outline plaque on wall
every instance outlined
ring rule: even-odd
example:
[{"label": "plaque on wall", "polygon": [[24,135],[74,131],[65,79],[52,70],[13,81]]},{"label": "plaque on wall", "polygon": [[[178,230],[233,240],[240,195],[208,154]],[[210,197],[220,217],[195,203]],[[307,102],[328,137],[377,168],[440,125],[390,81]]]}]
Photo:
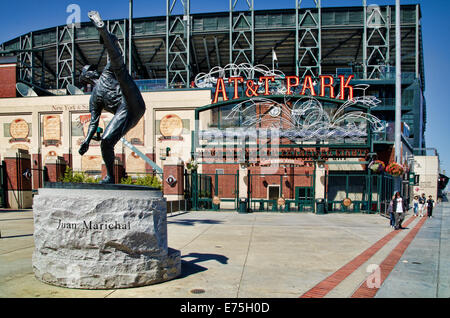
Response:
[{"label": "plaque on wall", "polygon": [[82,166],[82,171],[89,174],[99,174],[101,173],[102,165],[103,161],[101,156],[84,156],[80,159],[82,159],[81,168]]},{"label": "plaque on wall", "polygon": [[21,119],[15,119],[10,125],[10,136],[13,138],[8,142],[12,143],[17,142],[30,142],[30,139],[28,139],[29,133],[29,128],[28,124],[25,120]]},{"label": "plaque on wall", "polygon": [[166,116],[161,120],[160,125],[160,131],[162,136],[164,136],[159,140],[184,140],[181,136],[183,129],[183,122],[182,120],[179,116],[172,114]]},{"label": "plaque on wall", "polygon": [[54,146],[58,147],[61,143],[61,125],[60,116],[58,115],[45,115],[43,121],[43,144],[46,146]]},{"label": "plaque on wall", "polygon": [[130,142],[131,144],[136,145],[144,145],[144,119],[141,119],[137,125],[131,130],[126,134],[126,140]]},{"label": "plaque on wall", "polygon": [[44,158],[43,163],[46,164],[50,158],[53,158],[58,156],[56,152],[54,151],[50,151]]},{"label": "plaque on wall", "polygon": [[221,200],[218,196],[214,196],[213,201],[212,199],[212,203],[216,205],[220,205],[221,201]]},{"label": "plaque on wall", "polygon": [[346,207],[350,207],[351,203],[352,205],[352,200],[348,198],[345,198],[343,201],[343,205]]},{"label": "plaque on wall", "polygon": [[135,153],[133,151],[127,158],[126,164],[127,170],[130,173],[145,173],[146,171],[146,162]]}]

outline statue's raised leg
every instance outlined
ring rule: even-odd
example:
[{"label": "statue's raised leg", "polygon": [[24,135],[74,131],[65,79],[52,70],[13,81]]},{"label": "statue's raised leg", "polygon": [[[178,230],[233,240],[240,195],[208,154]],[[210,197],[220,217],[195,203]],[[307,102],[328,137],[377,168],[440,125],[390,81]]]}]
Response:
[{"label": "statue's raised leg", "polygon": [[111,70],[115,73],[117,79],[120,85],[122,92],[127,103],[128,109],[132,117],[141,117],[145,111],[145,104],[139,89],[128,72],[120,49],[117,43],[117,39],[113,34],[109,33],[104,22],[97,11],[90,11],[88,15],[91,20],[97,28],[101,37],[103,44],[107,51],[110,61]]}]

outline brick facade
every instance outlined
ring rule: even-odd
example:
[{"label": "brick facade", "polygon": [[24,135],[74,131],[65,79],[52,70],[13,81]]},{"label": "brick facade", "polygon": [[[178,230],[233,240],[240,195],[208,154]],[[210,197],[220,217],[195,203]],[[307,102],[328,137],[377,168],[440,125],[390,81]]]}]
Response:
[{"label": "brick facade", "polygon": [[16,68],[16,64],[1,64],[1,60],[0,62],[0,98],[11,98],[16,97],[16,72],[17,72]]},{"label": "brick facade", "polygon": [[[170,195],[176,195],[180,196],[184,195],[184,165],[182,164],[173,165],[165,165],[163,169],[164,170],[163,177],[163,192],[165,196]],[[177,179],[175,184],[171,185],[167,182],[168,176],[172,176]]]}]

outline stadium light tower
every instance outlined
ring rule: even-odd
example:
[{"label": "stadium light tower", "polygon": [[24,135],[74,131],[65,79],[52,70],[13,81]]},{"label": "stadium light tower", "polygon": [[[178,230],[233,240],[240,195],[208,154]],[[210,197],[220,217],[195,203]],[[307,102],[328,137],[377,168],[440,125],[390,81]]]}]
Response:
[{"label": "stadium light tower", "polygon": [[[396,95],[395,118],[395,161],[401,165],[401,117],[402,95],[402,88],[401,84],[402,80],[401,67],[401,27],[400,0],[396,0]],[[398,177],[395,181],[395,191],[401,191],[401,183]]]}]

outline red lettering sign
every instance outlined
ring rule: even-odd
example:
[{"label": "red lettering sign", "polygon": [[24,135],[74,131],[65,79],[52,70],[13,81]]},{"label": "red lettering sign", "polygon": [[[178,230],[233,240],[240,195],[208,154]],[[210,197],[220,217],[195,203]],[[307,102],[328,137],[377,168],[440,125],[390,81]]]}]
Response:
[{"label": "red lettering sign", "polygon": [[223,78],[219,78],[217,81],[216,90],[214,98],[213,103],[214,104],[218,102],[219,94],[222,93],[223,99],[223,101],[228,101],[229,99],[227,95],[225,86],[224,79]]},{"label": "red lettering sign", "polygon": [[[354,75],[350,75],[347,79],[343,74],[338,76],[340,81],[339,88],[339,96],[336,97],[334,84],[336,83],[332,75],[319,75],[320,87],[320,92],[317,92],[314,83],[312,76],[309,75],[304,77],[300,95],[306,95],[308,89],[311,96],[317,96],[318,93],[320,97],[325,97],[327,89],[328,90],[330,98],[339,98],[341,101],[347,99],[352,100],[354,97],[354,89],[350,82],[354,79]],[[250,98],[259,96],[258,90],[260,86],[253,80],[246,80],[242,77],[230,77],[228,80],[228,84],[234,86],[234,91],[233,100],[239,99],[239,84],[245,84],[244,89],[245,89],[244,93],[246,97]],[[225,80],[222,78],[218,78],[212,104],[219,102],[218,101],[221,94],[224,102],[230,100],[227,94]],[[286,88],[286,95],[293,95],[293,88],[299,87],[300,83],[300,78],[297,76],[286,76],[284,80]],[[262,76],[258,79],[264,86],[264,96],[271,96],[270,83],[276,81],[275,76]]]}]

